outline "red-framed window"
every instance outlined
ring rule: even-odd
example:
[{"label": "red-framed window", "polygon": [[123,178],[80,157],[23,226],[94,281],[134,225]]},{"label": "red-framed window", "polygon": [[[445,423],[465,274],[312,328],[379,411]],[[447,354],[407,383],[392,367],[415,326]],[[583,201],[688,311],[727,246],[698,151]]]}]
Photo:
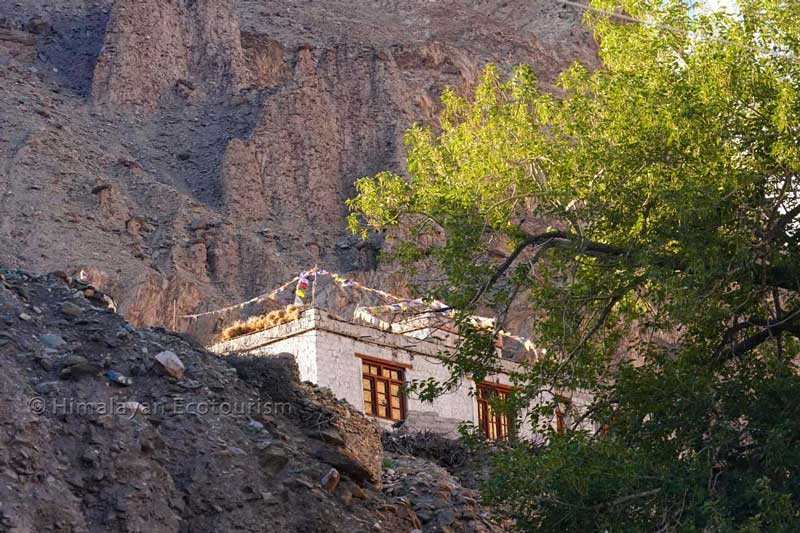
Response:
[{"label": "red-framed window", "polygon": [[560,396],[556,396],[556,400],[557,402],[554,411],[554,415],[556,427],[556,431],[561,434],[565,433],[572,423],[570,415],[571,411],[571,402],[568,398]]},{"label": "red-framed window", "polygon": [[402,393],[402,386],[404,382],[404,368],[381,361],[362,357],[362,374],[364,405],[365,414],[396,421],[405,420],[406,414],[405,398]]},{"label": "red-framed window", "polygon": [[507,399],[510,391],[510,387],[497,384],[487,383],[483,383],[477,386],[478,420],[478,424],[481,431],[488,439],[497,440],[507,439],[513,431],[512,420],[507,413],[495,410],[492,406],[492,401],[496,398]]}]

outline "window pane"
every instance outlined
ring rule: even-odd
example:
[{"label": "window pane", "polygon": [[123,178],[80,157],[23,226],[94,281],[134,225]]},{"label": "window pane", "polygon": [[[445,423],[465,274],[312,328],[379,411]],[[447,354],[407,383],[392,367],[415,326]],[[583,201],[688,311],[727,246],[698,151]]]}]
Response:
[{"label": "window pane", "polygon": [[396,382],[402,382],[404,375],[402,370],[394,367],[383,365],[362,360],[363,378],[364,409],[366,414],[397,420],[403,420],[403,409],[401,384]]},{"label": "window pane", "polygon": [[377,401],[378,415],[384,417],[388,416],[387,405],[388,407],[387,397],[387,393],[388,389],[387,382],[380,380],[376,380],[376,397]]},{"label": "window pane", "polygon": [[364,410],[365,414],[374,414],[374,407],[372,401],[373,384],[371,378],[364,377],[362,378],[363,388]]},{"label": "window pane", "polygon": [[513,421],[505,412],[496,412],[492,409],[491,402],[499,400],[508,400],[510,391],[506,388],[489,384],[476,384],[478,411],[478,424],[481,431],[488,439],[505,439],[510,435]]}]

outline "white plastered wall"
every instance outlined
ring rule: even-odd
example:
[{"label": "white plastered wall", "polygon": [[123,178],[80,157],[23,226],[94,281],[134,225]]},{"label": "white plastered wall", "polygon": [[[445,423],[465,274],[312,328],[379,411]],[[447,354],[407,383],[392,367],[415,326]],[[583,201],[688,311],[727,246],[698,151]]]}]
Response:
[{"label": "white plastered wall", "polygon": [[[328,388],[339,398],[346,400],[359,411],[364,412],[362,385],[362,360],[357,354],[404,366],[404,379],[409,381],[433,378],[442,382],[449,378],[448,370],[436,356],[448,346],[341,320],[323,311],[313,309],[304,312],[300,320],[214,345],[211,350],[221,354],[242,353],[253,356],[265,356],[289,353],[294,355],[299,366],[301,380],[309,381]],[[454,434],[459,424],[465,420],[478,424],[477,402],[474,396],[474,383],[466,379],[453,391],[439,397],[431,403],[421,401],[414,396],[407,398],[407,415],[406,424],[416,429],[436,431],[447,434]],[[489,382],[511,385],[506,374],[488,377]],[[531,431],[524,425],[519,436],[530,437]],[[390,421],[379,421],[384,425],[391,425]]]}]

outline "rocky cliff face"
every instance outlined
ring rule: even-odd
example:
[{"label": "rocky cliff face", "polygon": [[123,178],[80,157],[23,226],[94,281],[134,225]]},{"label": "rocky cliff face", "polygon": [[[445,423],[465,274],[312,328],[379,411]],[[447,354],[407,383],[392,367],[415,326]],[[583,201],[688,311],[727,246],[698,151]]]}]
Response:
[{"label": "rocky cliff face", "polygon": [[413,121],[434,125],[439,94],[446,85],[468,91],[488,61],[503,65],[530,62],[545,85],[574,58],[594,62],[592,41],[579,25],[580,12],[547,0],[471,2],[466,0],[389,2],[382,0],[343,0],[322,2],[225,0],[34,0],[0,7],[0,264],[80,273],[115,296],[121,310],[133,323],[209,331],[220,325],[214,321],[183,323],[173,317],[237,301],[262,291],[300,269],[315,264],[381,283],[387,278],[373,271],[379,239],[361,243],[344,230],[345,205],[356,178],[384,169],[403,170],[403,132]]},{"label": "rocky cliff face", "polygon": [[241,42],[238,20],[235,14],[233,2],[229,0],[201,1],[188,0],[172,2],[153,0],[127,0],[116,2],[112,7],[103,40],[102,50],[97,60],[92,81],[92,97],[96,103],[127,108],[155,109],[173,90],[193,90],[199,84],[205,96],[215,96],[233,92],[247,80],[248,74]]}]

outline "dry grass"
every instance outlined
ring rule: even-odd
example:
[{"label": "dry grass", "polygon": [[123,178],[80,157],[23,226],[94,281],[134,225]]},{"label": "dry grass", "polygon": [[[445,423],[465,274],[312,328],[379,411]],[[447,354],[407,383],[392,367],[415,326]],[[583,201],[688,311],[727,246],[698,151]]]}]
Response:
[{"label": "dry grass", "polygon": [[223,340],[229,340],[236,337],[247,334],[265,330],[281,324],[293,321],[299,318],[302,308],[292,304],[283,309],[273,311],[265,315],[258,315],[251,317],[245,321],[238,321],[223,330],[222,336]]}]

